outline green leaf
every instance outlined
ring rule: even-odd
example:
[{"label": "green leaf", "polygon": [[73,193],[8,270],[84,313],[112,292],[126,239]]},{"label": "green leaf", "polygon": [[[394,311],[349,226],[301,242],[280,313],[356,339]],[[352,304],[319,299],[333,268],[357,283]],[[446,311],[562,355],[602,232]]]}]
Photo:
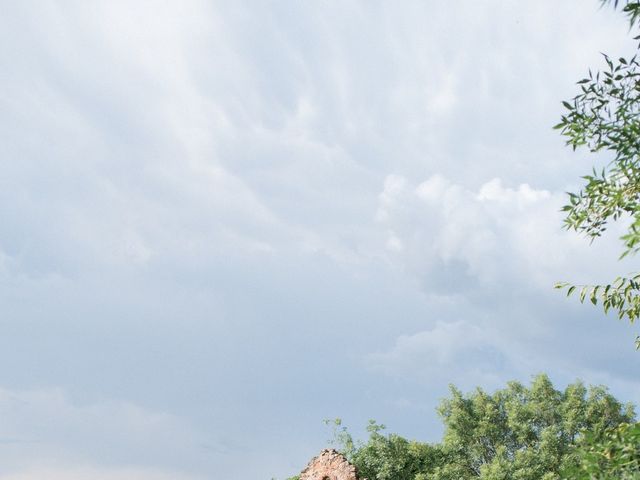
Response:
[{"label": "green leaf", "polygon": [[581,303],[583,303],[585,299],[587,293],[588,287],[583,287],[580,292],[579,297]]}]

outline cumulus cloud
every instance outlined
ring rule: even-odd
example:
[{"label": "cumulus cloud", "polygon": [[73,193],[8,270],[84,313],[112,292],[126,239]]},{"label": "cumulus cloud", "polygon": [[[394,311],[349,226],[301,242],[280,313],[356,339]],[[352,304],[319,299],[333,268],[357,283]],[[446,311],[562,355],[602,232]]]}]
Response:
[{"label": "cumulus cloud", "polygon": [[421,277],[427,290],[443,294],[457,294],[475,287],[479,291],[520,283],[522,290],[549,290],[553,283],[569,275],[592,281],[606,281],[617,265],[615,253],[616,231],[594,248],[584,239],[571,232],[561,231],[562,219],[560,208],[566,200],[564,193],[556,193],[522,184],[514,188],[505,185],[497,178],[470,189],[437,174],[419,183],[410,182],[407,178],[396,175],[387,176],[380,196],[376,219],[387,232],[387,245],[391,261],[401,262],[406,269]]},{"label": "cumulus cloud", "polygon": [[[620,363],[594,356],[598,343],[619,337],[621,325],[603,326],[596,310],[578,307],[552,288],[556,281],[567,279],[577,282],[601,282],[610,280],[626,265],[617,261],[618,237],[624,227],[618,224],[609,235],[592,245],[574,233],[561,230],[562,218],[560,208],[565,200],[565,193],[533,188],[527,184],[510,187],[497,177],[470,189],[436,173],[420,183],[399,175],[388,175],[378,199],[376,221],[386,235],[385,260],[416,278],[434,308],[448,298],[455,309],[436,309],[426,320],[430,328],[411,327],[384,348],[364,357],[364,363],[370,368],[385,375],[427,385],[445,383],[449,379],[469,388],[476,384],[496,387],[510,378],[523,378],[541,371],[554,371],[566,382],[580,375],[598,382],[605,378],[629,395],[636,391],[630,384],[629,371]],[[566,338],[572,338],[576,349],[566,346]],[[597,341],[592,334],[594,327],[600,331]]]}]

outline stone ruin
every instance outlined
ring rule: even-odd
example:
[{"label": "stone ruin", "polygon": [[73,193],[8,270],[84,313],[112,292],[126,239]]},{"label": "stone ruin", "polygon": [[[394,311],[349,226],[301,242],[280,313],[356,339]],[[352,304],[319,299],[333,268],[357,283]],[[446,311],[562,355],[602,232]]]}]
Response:
[{"label": "stone ruin", "polygon": [[300,480],[359,480],[355,466],[351,465],[345,457],[337,451],[333,449],[323,449],[319,455],[312,459],[308,465],[301,473]]}]

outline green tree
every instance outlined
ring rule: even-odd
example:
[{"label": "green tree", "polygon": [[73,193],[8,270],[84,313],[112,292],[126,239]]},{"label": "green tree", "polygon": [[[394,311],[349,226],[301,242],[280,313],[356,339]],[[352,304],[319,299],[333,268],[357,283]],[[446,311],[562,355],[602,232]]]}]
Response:
[{"label": "green tree", "polygon": [[371,420],[367,429],[370,435],[369,441],[353,452],[352,459],[362,477],[372,480],[419,480],[432,470],[433,466],[441,463],[442,457],[440,448],[426,443],[408,440],[396,434],[383,435],[384,427]]},{"label": "green tree", "polygon": [[[566,112],[556,126],[572,148],[586,147],[592,152],[608,151],[612,159],[606,167],[583,176],[585,183],[580,191],[569,194],[569,203],[562,209],[566,212],[565,227],[582,233],[593,240],[604,233],[609,222],[618,220],[625,217],[630,219],[629,227],[622,237],[624,248],[621,257],[637,253],[640,248],[640,64],[637,57],[613,59],[604,54],[606,68],[596,72],[589,71],[588,76],[577,82],[580,90],[572,100],[563,102]],[[617,277],[612,283],[597,285],[573,285],[564,281],[555,287],[567,289],[567,295],[577,294],[581,302],[589,301],[595,305],[601,303],[605,313],[615,311],[620,319],[626,318],[632,323],[640,317],[640,273]],[[640,21],[640,1],[603,0],[602,4],[612,4],[616,8],[620,6],[634,28]],[[640,336],[635,343],[640,348]]]},{"label": "green tree", "polygon": [[333,438],[330,443],[337,447],[358,470],[360,477],[372,480],[422,480],[428,478],[424,475],[442,462],[442,455],[439,446],[421,442],[408,440],[396,434],[384,434],[385,426],[370,419],[367,429],[369,437],[367,442],[355,442],[350,434],[339,418],[334,420],[325,420],[325,423],[333,426]]},{"label": "green tree", "polygon": [[441,443],[431,444],[408,440],[398,435],[384,433],[384,426],[372,421],[369,425],[369,437],[367,442],[354,442],[347,430],[338,422],[334,435],[338,447],[356,466],[362,477],[371,480],[462,480],[471,479],[494,480],[546,480],[559,479],[562,470],[579,463],[573,449],[587,431],[605,431],[634,419],[633,406],[620,404],[604,387],[586,387],[579,381],[560,391],[555,389],[547,376],[539,375],[527,387],[517,382],[509,382],[507,387],[490,394],[479,388],[467,396],[452,386],[450,397],[442,401],[438,411],[444,423],[445,433]]},{"label": "green tree", "polygon": [[518,382],[509,382],[506,388],[489,394],[478,388],[473,394],[465,396],[457,389],[451,387],[451,397],[443,401],[439,409],[446,428],[442,445],[447,461],[436,472],[433,479],[444,480],[480,478],[486,480],[510,479],[523,480],[557,479],[575,443],[583,431],[613,427],[633,419],[633,408],[629,405],[622,405],[603,387],[585,387],[580,381],[570,385],[563,391],[556,390],[546,374],[535,377],[529,389]]}]

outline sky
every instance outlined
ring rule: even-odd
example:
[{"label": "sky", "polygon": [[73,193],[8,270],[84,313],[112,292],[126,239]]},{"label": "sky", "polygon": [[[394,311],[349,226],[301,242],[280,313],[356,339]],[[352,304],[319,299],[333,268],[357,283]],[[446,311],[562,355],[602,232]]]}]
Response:
[{"label": "sky", "polygon": [[358,436],[371,418],[386,424],[389,431],[423,441],[438,441],[443,431],[435,410],[451,383],[468,392],[478,385],[491,392],[513,379],[527,383],[537,373],[546,372],[560,389],[579,378],[588,384],[606,384],[620,400],[638,402],[640,388],[634,328],[553,290],[555,281],[604,282],[634,269],[637,258],[619,262],[621,224],[593,244],[562,227],[561,207],[584,173],[608,159],[569,150],[553,127],[587,69],[602,66],[601,51],[616,56],[633,52],[634,44],[624,17],[592,0],[518,2],[332,1],[24,1],[4,4],[0,25],[0,393],[0,480],[244,480],[281,478],[298,473],[332,436],[322,420],[339,417]]}]

